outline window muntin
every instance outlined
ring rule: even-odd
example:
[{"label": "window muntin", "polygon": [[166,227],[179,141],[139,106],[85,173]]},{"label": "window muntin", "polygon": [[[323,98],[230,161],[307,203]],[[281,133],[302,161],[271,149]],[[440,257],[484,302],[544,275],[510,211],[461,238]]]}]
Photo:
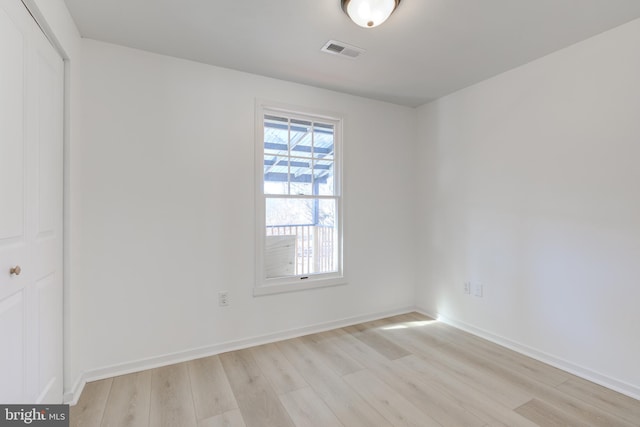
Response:
[{"label": "window muntin", "polygon": [[257,147],[259,162],[259,176],[257,200],[259,204],[257,223],[258,237],[258,276],[256,294],[269,293],[270,289],[280,291],[334,284],[342,280],[342,233],[339,154],[341,123],[338,119],[294,113],[288,111],[260,108]]}]

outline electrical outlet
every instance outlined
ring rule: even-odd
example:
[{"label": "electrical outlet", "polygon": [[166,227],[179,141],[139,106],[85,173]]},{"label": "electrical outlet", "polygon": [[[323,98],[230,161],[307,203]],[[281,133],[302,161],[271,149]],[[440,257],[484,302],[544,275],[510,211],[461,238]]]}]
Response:
[{"label": "electrical outlet", "polygon": [[229,299],[228,292],[226,291],[220,291],[222,292],[218,292],[218,298],[219,306],[228,306],[229,304]]},{"label": "electrical outlet", "polygon": [[483,297],[483,285],[480,283],[475,283],[474,290],[474,296],[479,297]]},{"label": "electrical outlet", "polygon": [[470,294],[471,292],[471,283],[469,282],[464,282],[464,294]]}]

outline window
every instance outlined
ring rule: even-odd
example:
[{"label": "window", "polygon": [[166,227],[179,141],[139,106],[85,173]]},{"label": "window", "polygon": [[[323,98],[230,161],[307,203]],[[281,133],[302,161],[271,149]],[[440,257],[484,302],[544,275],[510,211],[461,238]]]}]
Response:
[{"label": "window", "polygon": [[256,295],[304,289],[343,283],[342,252],[342,232],[340,170],[341,121],[335,118],[299,113],[284,109],[259,106],[256,144],[257,250],[257,284],[255,290]]}]

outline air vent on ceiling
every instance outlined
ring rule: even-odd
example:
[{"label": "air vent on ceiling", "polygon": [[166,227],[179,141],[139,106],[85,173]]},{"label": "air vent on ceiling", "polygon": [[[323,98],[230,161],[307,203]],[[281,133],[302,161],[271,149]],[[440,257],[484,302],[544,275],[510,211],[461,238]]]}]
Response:
[{"label": "air vent on ceiling", "polygon": [[350,59],[354,59],[361,55],[365,53],[365,50],[345,43],[333,40],[329,40],[322,48],[321,51],[334,55],[338,55]]}]

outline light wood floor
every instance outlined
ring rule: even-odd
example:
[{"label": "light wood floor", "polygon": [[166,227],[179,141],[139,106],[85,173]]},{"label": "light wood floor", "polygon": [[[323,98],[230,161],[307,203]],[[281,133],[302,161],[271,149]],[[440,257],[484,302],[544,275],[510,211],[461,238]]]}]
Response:
[{"label": "light wood floor", "polygon": [[326,427],[431,426],[470,427],[499,426],[511,427],[550,426],[640,426],[640,402],[415,313],[412,313],[321,333],[95,382],[87,384],[78,404],[71,408],[71,426],[140,426],[161,427],[197,426],[201,427],[234,426],[260,427],[313,426]]}]

